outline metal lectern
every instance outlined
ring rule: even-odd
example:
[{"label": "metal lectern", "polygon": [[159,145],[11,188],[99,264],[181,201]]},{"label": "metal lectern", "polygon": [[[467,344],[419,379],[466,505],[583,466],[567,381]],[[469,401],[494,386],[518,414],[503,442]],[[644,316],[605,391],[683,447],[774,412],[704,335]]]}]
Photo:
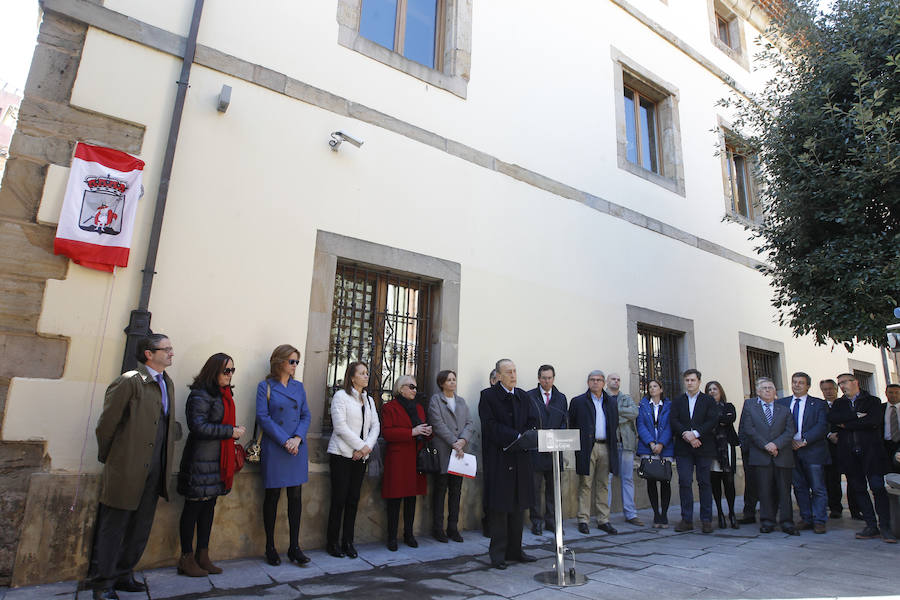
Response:
[{"label": "metal lectern", "polygon": [[[535,580],[542,583],[563,587],[581,585],[585,583],[584,575],[575,571],[575,564],[574,551],[564,546],[562,534],[563,528],[563,516],[561,502],[561,487],[560,458],[561,452],[568,450],[580,450],[580,430],[559,429],[555,430],[538,430],[538,452],[551,452],[552,456],[554,489],[556,564],[554,570],[541,572],[535,575]],[[564,555],[567,551],[571,554],[572,565],[567,572],[564,563]]]}]

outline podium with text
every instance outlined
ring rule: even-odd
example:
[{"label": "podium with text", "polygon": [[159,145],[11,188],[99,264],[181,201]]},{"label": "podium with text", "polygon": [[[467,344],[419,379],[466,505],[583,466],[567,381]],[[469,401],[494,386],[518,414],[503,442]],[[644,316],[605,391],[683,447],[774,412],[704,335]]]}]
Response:
[{"label": "podium with text", "polygon": [[[535,575],[535,580],[542,583],[563,587],[581,585],[585,583],[584,575],[575,571],[575,564],[574,551],[564,546],[562,533],[563,529],[563,518],[561,498],[561,483],[560,460],[561,452],[570,450],[575,451],[580,449],[580,430],[566,429],[549,429],[547,430],[538,430],[538,452],[552,452],[553,477],[554,485],[555,529],[556,559],[555,570],[542,572]],[[568,550],[571,556],[572,566],[566,571],[563,557]]]}]

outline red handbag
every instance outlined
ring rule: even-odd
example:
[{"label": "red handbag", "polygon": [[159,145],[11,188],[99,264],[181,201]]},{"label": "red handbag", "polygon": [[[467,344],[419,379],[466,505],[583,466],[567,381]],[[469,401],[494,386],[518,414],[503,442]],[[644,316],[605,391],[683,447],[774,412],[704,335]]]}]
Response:
[{"label": "red handbag", "polygon": [[246,453],[244,447],[238,443],[234,443],[235,461],[235,472],[239,472],[243,467],[245,463],[246,457]]}]

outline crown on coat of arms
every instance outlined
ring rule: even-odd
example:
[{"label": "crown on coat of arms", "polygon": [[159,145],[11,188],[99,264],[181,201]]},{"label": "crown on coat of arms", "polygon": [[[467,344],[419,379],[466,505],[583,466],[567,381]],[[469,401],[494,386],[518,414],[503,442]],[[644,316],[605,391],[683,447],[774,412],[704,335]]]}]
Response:
[{"label": "crown on coat of arms", "polygon": [[89,176],[85,178],[85,182],[92,191],[110,193],[118,195],[124,194],[127,188],[126,182],[109,176]]}]

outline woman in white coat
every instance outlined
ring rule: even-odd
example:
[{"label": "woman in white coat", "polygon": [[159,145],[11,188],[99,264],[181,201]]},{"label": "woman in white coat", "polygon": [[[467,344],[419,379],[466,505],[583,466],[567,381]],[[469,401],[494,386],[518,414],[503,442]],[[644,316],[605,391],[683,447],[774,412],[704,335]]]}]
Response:
[{"label": "woman in white coat", "polygon": [[343,389],[337,391],[332,398],[330,412],[333,429],[327,450],[329,455],[331,483],[331,502],[327,530],[327,551],[331,556],[356,558],[358,554],[354,546],[354,528],[361,487],[368,458],[378,439],[380,428],[375,403],[365,390],[368,385],[369,375],[366,363],[352,362],[348,365],[343,381]]}]

